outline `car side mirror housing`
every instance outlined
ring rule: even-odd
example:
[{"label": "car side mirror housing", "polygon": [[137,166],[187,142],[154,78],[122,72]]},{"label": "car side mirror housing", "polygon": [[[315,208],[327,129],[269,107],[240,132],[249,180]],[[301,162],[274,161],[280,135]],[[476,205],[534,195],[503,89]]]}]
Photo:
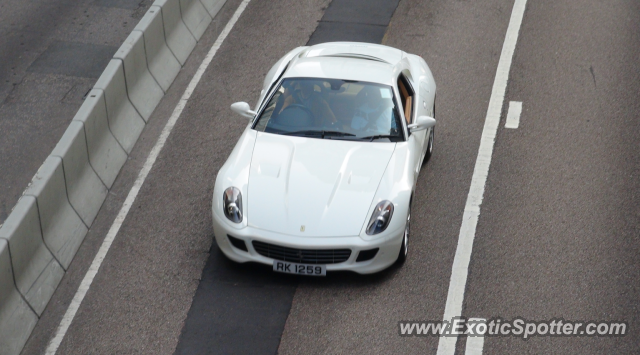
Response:
[{"label": "car side mirror housing", "polygon": [[425,130],[435,126],[436,122],[437,121],[433,118],[428,116],[419,116],[414,123],[408,125],[409,131],[413,133],[414,132]]},{"label": "car side mirror housing", "polygon": [[236,102],[230,106],[231,110],[239,114],[244,117],[251,119],[255,117],[256,113],[256,112],[250,109],[250,105],[248,103],[244,102]]}]

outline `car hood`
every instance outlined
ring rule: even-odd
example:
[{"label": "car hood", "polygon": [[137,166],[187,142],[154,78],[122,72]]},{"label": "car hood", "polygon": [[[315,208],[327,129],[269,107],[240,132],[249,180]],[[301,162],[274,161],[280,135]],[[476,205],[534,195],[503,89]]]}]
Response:
[{"label": "car hood", "polygon": [[369,142],[308,138],[261,133],[257,136],[250,167],[247,202],[247,218],[249,226],[274,232],[298,236],[319,237],[354,236],[359,235],[364,224],[368,218],[367,214],[381,179],[395,148],[396,143],[382,142]]}]

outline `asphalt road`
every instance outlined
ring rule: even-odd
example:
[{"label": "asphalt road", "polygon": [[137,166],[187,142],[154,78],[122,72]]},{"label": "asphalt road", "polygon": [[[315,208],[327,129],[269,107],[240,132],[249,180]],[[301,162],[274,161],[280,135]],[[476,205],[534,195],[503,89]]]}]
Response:
[{"label": "asphalt road", "polygon": [[[252,0],[205,73],[149,175],[59,349],[59,354],[358,353],[436,353],[437,337],[399,337],[399,320],[436,320],[442,318],[460,226],[500,53],[514,1],[399,0],[387,25],[372,21],[354,23],[356,16],[339,17],[328,0]],[[517,44],[470,263],[463,313],[466,317],[591,320],[628,321],[629,335],[619,338],[591,337],[540,337],[525,341],[512,337],[486,338],[484,354],[521,353],[602,354],[640,352],[639,282],[640,208],[640,103],[640,4],[632,0],[618,0],[606,3],[593,0],[528,1]],[[412,240],[409,259],[403,267],[368,276],[337,273],[324,278],[296,278],[272,273],[267,266],[237,265],[226,260],[212,241],[210,202],[216,173],[228,156],[247,122],[230,112],[231,102],[256,100],[265,74],[272,64],[289,49],[328,35],[333,22],[344,28],[386,26],[382,37],[366,32],[371,39],[425,57],[438,84],[435,154],[421,173],[412,210]],[[195,70],[241,1],[228,0],[148,124],[91,230],[24,350],[24,354],[42,354],[149,152]],[[519,129],[503,128],[508,101],[523,102]],[[458,340],[457,353],[464,353],[465,337]]]}]

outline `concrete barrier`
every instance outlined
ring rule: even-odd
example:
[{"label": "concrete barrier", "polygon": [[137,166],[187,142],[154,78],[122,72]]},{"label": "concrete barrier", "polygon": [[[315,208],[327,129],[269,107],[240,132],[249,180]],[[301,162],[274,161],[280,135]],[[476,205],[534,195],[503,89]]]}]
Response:
[{"label": "concrete barrier", "polygon": [[106,108],[103,91],[94,89],[90,91],[82,105],[73,120],[83,124],[86,138],[89,160],[90,164],[107,188],[110,189],[121,168],[127,160],[127,154],[114,137],[109,128]]},{"label": "concrete barrier", "polygon": [[130,153],[145,125],[145,121],[131,103],[128,98],[122,60],[116,59],[112,59],[107,66],[105,70],[95,84],[94,89],[102,90],[105,99],[108,121],[110,129],[116,139],[127,153]]},{"label": "concrete barrier", "polygon": [[199,40],[212,20],[212,18],[199,0],[180,0],[180,7],[183,21],[196,40]]},{"label": "concrete barrier", "polygon": [[91,226],[99,210],[107,196],[108,190],[90,165],[87,148],[87,143],[83,123],[73,120],[50,155],[62,158],[64,176],[65,180],[68,199],[71,205],[87,226]]},{"label": "concrete barrier", "polygon": [[36,198],[44,242],[60,264],[66,270],[69,266],[88,230],[87,227],[68,201],[62,159],[55,156],[49,156],[35,175],[30,185],[25,191],[24,196],[32,196]]},{"label": "concrete barrier", "polygon": [[11,259],[11,263],[17,288],[31,307],[40,316],[58,285],[64,274],[64,270],[55,259],[44,243],[40,227],[40,223],[36,199],[31,196],[23,196],[18,202],[0,230],[0,238],[8,242]]},{"label": "concrete barrier", "polygon": [[44,162],[0,230],[0,355],[19,354],[69,266],[99,211],[108,193],[151,114],[169,88],[201,37],[226,0],[156,0],[107,66],[52,153]]},{"label": "concrete barrier", "polygon": [[15,355],[19,354],[36,324],[38,320],[38,317],[20,295],[15,287],[8,243],[5,239],[0,239],[0,354],[9,355]]},{"label": "concrete barrier", "polygon": [[164,92],[149,71],[147,65],[147,60],[145,52],[145,45],[142,33],[138,31],[133,31],[127,38],[115,54],[113,59],[119,59],[123,61],[126,86],[129,99],[145,121],[148,121],[153,111],[164,95]]},{"label": "concrete barrier", "polygon": [[179,0],[156,0],[151,8],[157,7],[161,9],[164,26],[165,37],[167,45],[178,60],[182,66],[184,65],[188,57],[194,48],[197,42],[184,23],[181,16]]},{"label": "concrete barrier", "polygon": [[200,0],[203,5],[206,9],[211,17],[214,18],[226,2],[226,0]]},{"label": "concrete barrier", "polygon": [[178,74],[181,68],[181,64],[166,45],[164,31],[161,9],[157,7],[154,7],[149,9],[134,29],[134,31],[140,31],[143,36],[148,68],[150,72],[165,93]]}]

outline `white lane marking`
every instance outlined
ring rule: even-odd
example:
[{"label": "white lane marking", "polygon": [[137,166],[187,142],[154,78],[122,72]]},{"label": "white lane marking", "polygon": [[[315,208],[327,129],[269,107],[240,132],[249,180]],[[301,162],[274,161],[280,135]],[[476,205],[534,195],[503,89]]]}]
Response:
[{"label": "white lane marking", "polygon": [[465,354],[466,355],[482,355],[483,353],[484,337],[467,337],[466,343]]},{"label": "white lane marking", "polygon": [[[465,355],[482,355],[483,351],[484,341],[484,337],[467,337],[465,351]],[[468,322],[482,322],[486,324],[486,319],[482,318],[469,318]]]},{"label": "white lane marking", "polygon": [[244,0],[240,5],[209,51],[190,82],[155,144],[120,210],[91,265],[72,300],[54,336],[51,340],[46,351],[46,355],[54,355],[62,341],[78,310],[118,232],[137,196],[147,176],[156,160],[166,141],[202,76],[225,39],[250,1]]},{"label": "white lane marking", "polygon": [[505,128],[516,129],[519,127],[520,116],[522,111],[522,102],[514,101],[510,101],[506,120],[505,124]]},{"label": "white lane marking", "polygon": [[[527,0],[515,0],[506,35],[496,73],[481,139],[470,188],[465,206],[457,247],[454,259],[443,320],[449,322],[455,317],[461,316],[469,265],[473,243],[490,164],[497,130],[500,121],[500,117],[513,56]],[[439,337],[437,355],[454,355],[457,338],[453,336]]]}]

